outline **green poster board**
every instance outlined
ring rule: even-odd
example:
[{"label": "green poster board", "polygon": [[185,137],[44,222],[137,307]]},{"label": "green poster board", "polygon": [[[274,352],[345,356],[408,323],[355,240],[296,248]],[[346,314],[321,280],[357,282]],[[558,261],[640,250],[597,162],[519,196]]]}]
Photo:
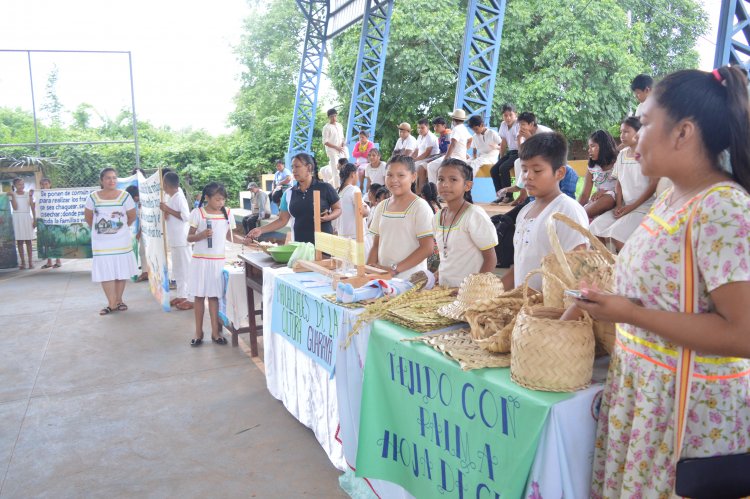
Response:
[{"label": "green poster board", "polygon": [[8,194],[4,193],[0,193],[0,269],[17,268],[18,264],[10,201]]}]

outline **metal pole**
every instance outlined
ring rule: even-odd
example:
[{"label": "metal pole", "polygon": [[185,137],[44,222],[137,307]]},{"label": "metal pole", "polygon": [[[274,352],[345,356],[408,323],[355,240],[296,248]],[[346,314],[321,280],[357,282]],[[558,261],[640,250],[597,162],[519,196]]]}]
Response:
[{"label": "metal pole", "polygon": [[132,113],[132,125],[134,137],[135,153],[135,167],[140,168],[140,159],[138,138],[137,123],[135,103],[134,90],[133,70],[132,63],[132,53],[128,51],[129,70],[130,78],[131,101]]},{"label": "metal pole", "polygon": [[33,82],[33,78],[31,60],[31,51],[27,51],[28,64],[30,85],[32,104],[33,120],[34,124],[35,138],[36,149],[38,157],[41,157],[40,143],[39,138],[37,118],[36,111],[35,100],[35,96]]}]

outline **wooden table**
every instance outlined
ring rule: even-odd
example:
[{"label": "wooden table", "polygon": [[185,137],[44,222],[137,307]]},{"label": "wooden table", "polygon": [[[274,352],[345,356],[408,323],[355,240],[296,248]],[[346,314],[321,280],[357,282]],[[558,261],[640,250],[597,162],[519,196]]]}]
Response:
[{"label": "wooden table", "polygon": [[[238,330],[239,333],[249,332],[250,342],[251,356],[255,357],[258,356],[257,336],[262,333],[262,325],[257,324],[256,316],[263,316],[262,299],[260,301],[260,308],[256,310],[255,303],[255,295],[256,291],[262,298],[263,285],[263,268],[268,267],[274,268],[283,267],[285,264],[276,263],[270,256],[263,252],[256,252],[254,253],[245,253],[237,256],[245,263],[245,279],[247,299],[249,327]],[[237,342],[236,335],[232,335],[232,344],[236,346]]]},{"label": "wooden table", "polygon": [[490,203],[474,203],[478,206],[482,208],[487,212],[490,217],[500,214],[505,214],[512,210],[515,206],[506,205],[502,205]]}]

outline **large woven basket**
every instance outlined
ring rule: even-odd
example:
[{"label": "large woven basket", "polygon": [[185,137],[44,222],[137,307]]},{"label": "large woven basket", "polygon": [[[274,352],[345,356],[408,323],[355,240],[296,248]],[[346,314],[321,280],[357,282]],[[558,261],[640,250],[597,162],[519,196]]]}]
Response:
[{"label": "large woven basket", "polygon": [[[562,283],[547,278],[543,279],[543,286],[544,306],[563,307],[564,288],[579,289],[581,282],[585,282],[589,287],[603,291],[612,291],[614,283],[614,271],[615,257],[600,240],[579,224],[561,213],[554,213],[547,223],[547,232],[553,252],[542,260],[542,270],[559,278]],[[589,239],[592,249],[565,252],[559,241],[556,229],[556,219]]]},{"label": "large woven basket", "polygon": [[516,320],[511,341],[511,379],[516,383],[529,389],[558,392],[567,392],[579,390],[589,386],[592,379],[595,344],[591,319],[587,314],[583,319],[574,321],[563,321],[559,320],[565,310],[559,308],[542,306],[530,306],[527,293],[529,276],[541,271],[532,271],[524,284],[525,302]]},{"label": "large woven basket", "polygon": [[[516,318],[523,304],[523,287],[518,287],[497,297],[478,301],[465,312],[465,318],[471,329],[471,337],[481,348],[494,353],[509,353],[511,348],[510,339]],[[541,295],[536,293],[530,299],[533,305],[541,302]]]}]

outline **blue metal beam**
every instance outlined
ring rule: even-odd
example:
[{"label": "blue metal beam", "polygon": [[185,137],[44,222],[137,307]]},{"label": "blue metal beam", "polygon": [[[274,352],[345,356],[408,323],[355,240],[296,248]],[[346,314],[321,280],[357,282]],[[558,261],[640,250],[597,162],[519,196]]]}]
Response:
[{"label": "blue metal beam", "polygon": [[288,166],[292,156],[300,152],[312,153],[312,143],[316,114],[318,95],[326,44],[326,34],[329,15],[329,0],[296,0],[307,21],[306,35],[303,49],[292,123],[287,158]]},{"label": "blue metal beam", "polygon": [[454,107],[463,109],[470,115],[477,114],[484,117],[485,123],[489,123],[490,118],[499,57],[502,31],[506,4],[506,0],[469,0],[464,40]]},{"label": "blue metal beam", "polygon": [[718,67],[728,64],[741,64],[746,68],[750,68],[750,17],[748,13],[750,9],[750,0],[722,0],[718,34],[717,39],[714,67]]},{"label": "blue metal beam", "polygon": [[390,27],[393,8],[393,0],[367,0],[364,17],[357,60],[351,101],[347,123],[346,138],[349,145],[356,141],[358,132],[363,129],[368,131],[371,139],[374,139],[382,85]]}]

